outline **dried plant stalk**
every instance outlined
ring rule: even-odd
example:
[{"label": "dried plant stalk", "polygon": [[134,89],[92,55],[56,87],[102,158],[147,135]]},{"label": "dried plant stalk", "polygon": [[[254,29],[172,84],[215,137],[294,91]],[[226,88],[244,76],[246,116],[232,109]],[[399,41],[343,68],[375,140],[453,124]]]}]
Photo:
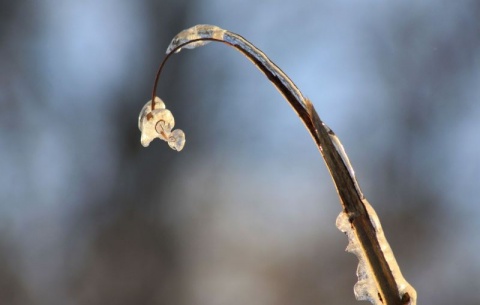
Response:
[{"label": "dried plant stalk", "polygon": [[[195,48],[206,44],[212,41],[222,42],[235,48],[242,53],[260,69],[281,93],[293,108],[303,122],[316,144],[321,153],[336,187],[343,209],[337,219],[337,227],[348,236],[349,242],[346,250],[355,254],[359,260],[357,271],[358,281],[353,288],[357,300],[369,300],[374,304],[399,305],[416,305],[416,291],[403,277],[389,245],[385,237],[379,220],[374,210],[364,197],[355,177],[353,169],[340,141],[333,131],[320,119],[313,105],[300,91],[287,75],[279,68],[260,50],[244,38],[239,35],[212,25],[198,25],[181,32],[174,37],[167,50],[167,55],[161,64],[155,79],[150,110],[143,109],[141,118],[147,127],[141,128],[142,134],[147,132],[149,137],[156,137],[155,130],[147,126],[158,126],[161,122],[151,121],[159,110],[155,110],[156,88],[162,70],[169,57],[184,48]],[[165,139],[161,134],[159,138]],[[183,137],[182,148],[185,141]]]}]

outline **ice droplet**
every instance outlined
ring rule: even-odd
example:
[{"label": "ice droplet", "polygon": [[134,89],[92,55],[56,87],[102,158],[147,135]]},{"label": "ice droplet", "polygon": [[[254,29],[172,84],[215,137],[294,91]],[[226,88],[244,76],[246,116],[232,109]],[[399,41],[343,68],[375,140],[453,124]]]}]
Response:
[{"label": "ice droplet", "polygon": [[356,272],[358,280],[354,287],[354,293],[357,300],[367,300],[376,305],[381,305],[382,303],[378,297],[378,291],[373,276],[370,275],[368,261],[363,249],[362,248],[355,231],[352,227],[347,214],[342,211],[337,218],[336,223],[337,228],[347,235],[349,242],[346,251],[347,251],[356,255],[359,261]]},{"label": "ice droplet", "polygon": [[[166,52],[167,54],[171,53],[174,49],[181,45],[194,40],[203,38],[216,39],[223,39],[224,30],[216,26],[210,25],[196,25],[196,26],[186,29],[177,34],[172,40],[168,47]],[[188,44],[176,50],[175,53],[180,52],[184,48],[189,49],[193,49],[207,44],[211,41],[205,40],[200,41],[195,41]]]},{"label": "ice droplet", "polygon": [[175,150],[180,151],[182,150],[185,144],[185,135],[183,131],[179,129],[175,129],[170,135],[169,140],[168,138],[168,143],[171,148]]},{"label": "ice droplet", "polygon": [[185,144],[185,136],[184,132],[178,129],[172,131],[175,124],[174,118],[171,112],[165,108],[165,105],[160,98],[156,97],[155,100],[155,109],[151,111],[151,101],[147,102],[140,112],[138,121],[141,134],[141,144],[146,147],[156,138],[158,138],[168,142],[169,146],[173,149],[178,151],[182,150]]}]

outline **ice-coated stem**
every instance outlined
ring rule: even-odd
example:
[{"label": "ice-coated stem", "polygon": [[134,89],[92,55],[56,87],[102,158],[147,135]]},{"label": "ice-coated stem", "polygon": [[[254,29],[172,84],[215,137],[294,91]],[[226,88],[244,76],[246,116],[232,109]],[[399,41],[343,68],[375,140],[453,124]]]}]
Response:
[{"label": "ice-coated stem", "polygon": [[359,259],[357,274],[359,280],[353,289],[358,300],[370,300],[373,304],[396,305],[416,305],[416,293],[414,288],[406,282],[402,275],[387,241],[375,212],[365,199],[356,180],[353,169],[341,143],[332,130],[321,121],[313,105],[300,91],[290,78],[260,50],[240,35],[228,31],[215,26],[207,25],[198,25],[181,32],[174,37],[167,50],[166,55],[160,66],[156,76],[152,96],[151,110],[155,108],[153,101],[156,95],[156,89],[162,69],[170,56],[184,48],[193,48],[202,46],[211,41],[217,41],[232,46],[245,55],[255,66],[261,70],[287,100],[306,127],[319,149],[333,180],[343,208],[337,220],[337,226],[341,231],[346,233],[349,239],[347,251],[355,253]]}]

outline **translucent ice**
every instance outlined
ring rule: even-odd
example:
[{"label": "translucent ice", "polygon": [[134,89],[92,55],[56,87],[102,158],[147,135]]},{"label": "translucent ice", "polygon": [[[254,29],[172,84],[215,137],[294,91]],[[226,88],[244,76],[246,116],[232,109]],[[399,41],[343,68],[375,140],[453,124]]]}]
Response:
[{"label": "translucent ice", "polygon": [[405,279],[402,274],[394,255],[392,250],[385,236],[378,216],[373,208],[366,199],[362,200],[375,230],[378,241],[385,258],[389,266],[394,278],[401,296],[407,293],[410,297],[409,305],[415,305],[417,296],[416,291]]},{"label": "translucent ice", "polygon": [[171,148],[175,150],[180,151],[182,150],[185,144],[185,135],[183,131],[179,129],[176,129],[171,133],[169,138],[168,139],[168,143]]},{"label": "translucent ice", "polygon": [[355,176],[355,172],[352,166],[343,146],[341,142],[332,129],[330,129],[324,122],[323,125],[326,129],[330,138],[332,141],[337,151],[340,155],[353,181],[358,194],[360,195],[361,199],[365,198],[364,197],[357,180]]},{"label": "translucent ice", "polygon": [[[151,99],[142,109],[139,116],[138,121],[138,126],[141,131],[142,129],[142,125],[141,127],[142,122],[142,118],[146,116],[147,112],[150,112],[151,108]],[[155,102],[155,109],[165,109],[165,105],[163,101],[158,97],[155,97],[154,104]]]},{"label": "translucent ice", "polygon": [[166,141],[168,138],[175,124],[175,121],[173,116],[171,112],[167,109],[156,109],[152,112],[155,122],[155,129],[161,139]]},{"label": "translucent ice", "polygon": [[375,305],[381,305],[382,303],[378,297],[378,291],[373,274],[368,271],[369,267],[367,258],[364,252],[346,213],[342,211],[337,218],[336,225],[338,229],[347,235],[349,242],[346,251],[355,254],[359,260],[359,264],[357,268],[357,274],[358,280],[354,287],[354,293],[357,300],[366,300],[370,301]]},{"label": "translucent ice", "polygon": [[156,97],[155,100],[155,109],[152,110],[151,100],[143,107],[140,113],[138,121],[141,134],[141,144],[146,148],[156,137],[167,142],[171,148],[178,151],[182,150],[185,144],[185,135],[183,131],[178,129],[172,131],[175,124],[174,118],[171,112],[165,108],[165,105],[160,98]]},{"label": "translucent ice", "polygon": [[173,38],[167,49],[166,53],[168,54],[178,47],[188,42],[193,41],[193,42],[187,44],[176,50],[175,53],[180,52],[182,48],[192,49],[198,47],[202,46],[210,42],[209,40],[195,41],[195,40],[203,38],[223,40],[223,36],[224,30],[216,26],[210,25],[198,25],[182,31]]},{"label": "translucent ice", "polygon": [[[354,287],[354,292],[357,300],[367,300],[376,305],[384,304],[379,297],[379,289],[377,285],[374,273],[369,263],[366,252],[359,240],[356,231],[352,226],[346,213],[342,211],[337,218],[336,223],[337,228],[346,234],[349,241],[346,250],[347,251],[356,255],[359,261],[357,269],[357,274],[358,280]],[[410,297],[409,305],[416,305],[416,291],[403,277],[401,273],[392,251],[384,235],[381,224],[375,211],[366,199],[362,200],[371,222],[375,230],[376,238],[381,248],[382,252],[396,283],[400,295],[407,293]]]}]

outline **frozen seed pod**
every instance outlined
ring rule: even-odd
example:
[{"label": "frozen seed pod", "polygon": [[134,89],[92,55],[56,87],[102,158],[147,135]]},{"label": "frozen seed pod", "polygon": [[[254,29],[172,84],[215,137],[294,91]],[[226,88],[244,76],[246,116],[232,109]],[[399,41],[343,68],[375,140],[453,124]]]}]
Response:
[{"label": "frozen seed pod", "polygon": [[171,112],[165,108],[165,105],[160,98],[156,97],[155,100],[155,109],[152,110],[151,100],[143,107],[140,113],[138,121],[141,134],[141,144],[146,147],[156,138],[166,141],[172,149],[179,151],[182,149],[185,143],[185,136],[182,130],[172,130],[175,124],[174,118]]}]

